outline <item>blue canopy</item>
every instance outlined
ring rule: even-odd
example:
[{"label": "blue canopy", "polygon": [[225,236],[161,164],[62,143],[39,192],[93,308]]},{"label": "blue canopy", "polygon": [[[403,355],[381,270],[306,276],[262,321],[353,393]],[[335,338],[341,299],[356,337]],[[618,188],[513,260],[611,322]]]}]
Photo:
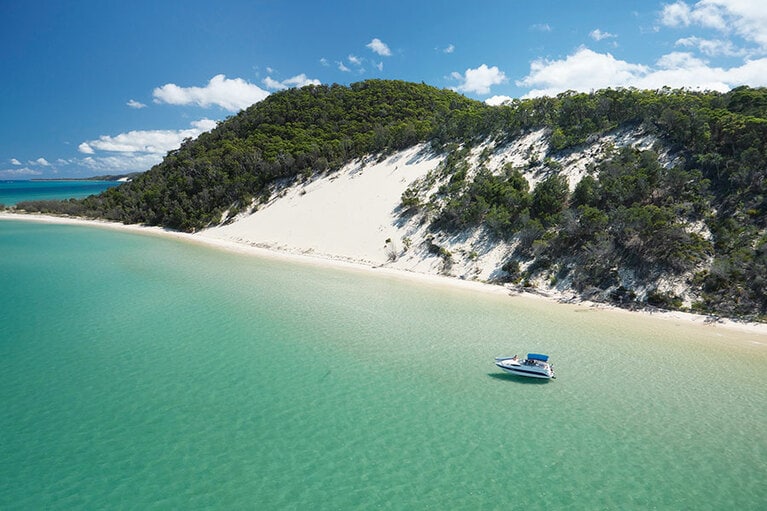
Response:
[{"label": "blue canopy", "polygon": [[528,359],[541,361],[544,362],[548,361],[549,356],[544,354],[529,353],[527,356]]}]

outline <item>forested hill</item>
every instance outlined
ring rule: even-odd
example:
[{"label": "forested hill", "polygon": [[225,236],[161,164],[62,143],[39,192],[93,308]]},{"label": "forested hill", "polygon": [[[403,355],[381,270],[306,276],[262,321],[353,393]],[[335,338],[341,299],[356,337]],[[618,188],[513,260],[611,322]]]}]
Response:
[{"label": "forested hill", "polygon": [[489,107],[453,92],[440,90],[421,84],[375,80],[344,86],[313,86],[276,93],[221,123],[213,130],[183,144],[178,150],[170,152],[161,163],[130,183],[82,203],[86,214],[126,222],[165,226],[184,231],[192,231],[220,221],[223,211],[235,212],[268,193],[269,187],[275,180],[337,169],[347,162],[365,155],[405,148],[437,136],[447,140],[457,139],[460,132],[473,133],[476,128],[463,129],[463,119],[482,119]]},{"label": "forested hill", "polygon": [[[511,254],[498,273],[503,280],[527,283],[543,276],[553,285],[563,285],[584,295],[626,303],[638,302],[672,308],[691,307],[694,311],[761,319],[767,318],[767,90],[743,87],[724,93],[660,90],[608,89],[589,94],[568,92],[555,97],[513,101],[494,108],[447,90],[398,81],[371,80],[346,86],[312,86],[275,93],[166,155],[163,162],[125,184],[88,199],[56,204],[19,204],[19,209],[53,211],[193,231],[215,224],[268,198],[276,182],[287,182],[338,169],[345,163],[370,155],[382,155],[423,142],[445,157],[437,175],[410,187],[402,198],[402,216],[422,218],[436,234],[482,230],[493,242],[508,244]],[[523,164],[492,165],[493,156],[535,132],[543,136],[543,144],[529,148]],[[569,172],[567,156],[599,144],[584,172]],[[666,281],[685,288],[694,299],[687,305]],[[652,141],[649,147],[633,143],[629,135]],[[434,247],[449,262],[449,251]],[[629,136],[618,144],[617,134]]]}]

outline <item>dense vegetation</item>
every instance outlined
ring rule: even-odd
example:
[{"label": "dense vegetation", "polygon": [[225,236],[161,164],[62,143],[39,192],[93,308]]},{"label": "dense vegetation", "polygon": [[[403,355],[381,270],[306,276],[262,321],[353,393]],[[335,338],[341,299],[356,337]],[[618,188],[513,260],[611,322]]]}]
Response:
[{"label": "dense vegetation", "polygon": [[[504,266],[509,280],[522,282],[544,272],[587,296],[604,296],[607,291],[615,302],[633,303],[637,296],[623,285],[622,272],[628,272],[635,285],[648,285],[665,278],[686,279],[685,286],[696,290],[700,299],[692,305],[695,311],[764,319],[767,315],[767,89],[738,88],[726,94],[671,91],[604,90],[591,94],[566,93],[554,98],[515,102],[506,109],[512,129],[498,129],[496,137],[512,138],[530,128],[523,121],[534,117],[533,127],[548,127],[553,156],[586,142],[595,135],[621,127],[633,127],[654,135],[676,157],[673,165],[662,165],[656,152],[625,147],[611,149],[601,161],[595,162],[572,192],[554,159],[532,154],[529,166],[547,174],[531,191],[521,169],[506,165],[499,173],[484,169],[482,156],[472,178],[468,178],[468,148],[454,145],[441,170],[450,177],[428,198],[414,186],[403,195],[402,205],[410,211],[428,211],[434,218],[434,227],[449,232],[483,225],[499,240],[515,242],[515,253]],[[676,294],[650,289],[643,303],[678,309],[682,300]]]},{"label": "dense vegetation", "polygon": [[[567,92],[553,98],[518,100],[493,108],[450,91],[408,82],[373,80],[345,86],[312,86],[280,92],[220,123],[216,129],[184,144],[156,166],[127,183],[87,199],[54,204],[19,204],[19,209],[52,211],[192,231],[220,222],[225,211],[231,215],[269,194],[274,183],[334,170],[352,160],[370,154],[383,154],[424,141],[445,154],[442,179],[435,187],[410,188],[402,197],[403,211],[428,217],[434,229],[450,232],[483,226],[499,241],[512,243],[516,250],[504,267],[508,279],[524,281],[543,271],[586,295],[610,294],[618,302],[633,302],[637,297],[621,275],[628,270],[640,282],[654,283],[664,276],[687,279],[686,283],[701,299],[693,305],[697,311],[765,319],[767,311],[767,90],[743,87],[724,93],[659,90],[610,89],[588,94]],[[603,134],[630,126],[654,135],[674,157],[673,164],[661,163],[656,152],[625,147],[608,151],[605,158],[595,163],[573,191],[552,157],[578,147]],[[470,164],[469,150],[482,141],[491,141],[496,148],[540,127],[547,129],[551,155],[531,155],[529,163],[547,174],[532,190],[522,168],[486,169],[483,160]],[[666,307],[679,307],[680,298],[667,292],[649,292],[645,302]]]},{"label": "dense vegetation", "polygon": [[[273,95],[219,124],[217,128],[192,140],[185,141],[179,149],[169,153],[163,162],[128,183],[95,197],[58,206],[66,213],[100,217],[123,222],[165,226],[184,231],[193,231],[220,221],[223,212],[235,213],[269,192],[269,188],[276,180],[291,179],[339,168],[345,163],[361,156],[409,147],[430,137],[446,118],[460,118],[462,113],[489,110],[486,106],[456,93],[438,90],[422,84],[378,80],[343,86],[312,86],[284,91]],[[463,129],[459,122],[448,136],[454,137]],[[35,205],[21,204],[28,209]]]}]

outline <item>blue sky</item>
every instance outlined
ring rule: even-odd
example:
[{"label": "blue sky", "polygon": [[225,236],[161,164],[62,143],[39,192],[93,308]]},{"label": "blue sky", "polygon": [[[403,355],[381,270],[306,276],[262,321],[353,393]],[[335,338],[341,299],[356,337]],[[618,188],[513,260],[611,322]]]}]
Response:
[{"label": "blue sky", "polygon": [[495,103],[506,99],[624,86],[655,89],[664,86],[725,90],[740,85],[767,86],[767,3],[763,0],[687,0],[485,1],[289,1],[188,0],[182,1],[0,0],[0,113],[0,179],[79,177],[147,170],[185,138],[196,135],[251,104],[283,88],[313,83],[346,84],[371,78],[402,79],[456,90],[472,98]]}]

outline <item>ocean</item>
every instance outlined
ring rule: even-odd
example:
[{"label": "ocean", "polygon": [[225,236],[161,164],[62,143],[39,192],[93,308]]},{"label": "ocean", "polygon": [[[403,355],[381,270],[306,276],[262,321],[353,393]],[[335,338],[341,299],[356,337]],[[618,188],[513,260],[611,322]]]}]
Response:
[{"label": "ocean", "polygon": [[[635,509],[762,510],[767,499],[767,338],[761,334],[651,316],[438,285],[374,272],[257,258],[159,236],[84,226],[0,220],[0,481],[0,509],[334,509],[502,509],[553,510]],[[500,372],[493,364],[495,355],[549,353],[558,375],[555,381],[526,380]]]},{"label": "ocean", "polygon": [[53,200],[73,198],[84,198],[90,195],[97,194],[111,187],[121,184],[120,182],[112,181],[74,180],[51,181],[47,180],[41,181],[0,180],[0,205],[12,206],[22,201],[33,200]]}]

